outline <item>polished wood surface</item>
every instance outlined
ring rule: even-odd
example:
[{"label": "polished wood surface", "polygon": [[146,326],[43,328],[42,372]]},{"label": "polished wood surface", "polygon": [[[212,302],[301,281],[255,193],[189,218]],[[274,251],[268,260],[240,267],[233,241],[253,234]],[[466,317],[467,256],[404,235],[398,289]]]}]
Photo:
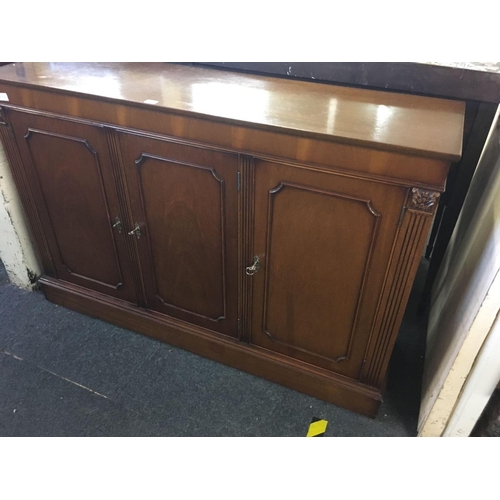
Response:
[{"label": "polished wood surface", "polygon": [[439,208],[434,220],[426,251],[426,258],[430,260],[420,310],[424,312],[430,300],[432,288],[457,221],[489,131],[500,99],[500,62],[442,62],[438,63],[380,62],[208,62],[204,63],[189,63],[196,66],[242,71],[270,76],[278,76],[283,78],[348,85],[363,88],[388,90],[435,97],[462,99],[466,104],[463,140],[463,152],[461,160],[452,166],[446,184],[446,190],[440,202]]},{"label": "polished wood surface", "polygon": [[58,278],[134,302],[135,296],[132,280],[128,279],[129,259],[124,247],[125,227],[121,232],[113,226],[116,217],[123,219],[117,196],[106,138],[104,130],[81,123],[68,123],[44,117],[11,112],[9,118],[27,173],[31,191],[35,198]]},{"label": "polished wood surface", "polygon": [[373,89],[396,91],[429,96],[496,103],[500,103],[500,63],[461,63],[445,62],[441,63],[407,62],[206,62],[202,63],[189,63],[198,66],[243,71],[266,75],[334,83],[344,85],[351,85]]},{"label": "polished wood surface", "polygon": [[385,271],[384,284],[378,299],[376,315],[360,378],[364,383],[384,389],[387,377],[387,369],[414,280],[421,258],[427,235],[435,212],[437,200],[434,193],[413,188],[408,194],[408,198],[404,203],[404,215],[402,219],[394,241],[389,264]]},{"label": "polished wood surface", "polygon": [[165,140],[153,139],[137,134],[119,133],[119,141],[132,213],[131,225],[138,223],[141,229],[141,237],[137,241],[146,290],[148,306],[153,309],[232,336],[237,336],[238,302],[238,272],[237,268],[238,246],[238,203],[237,180],[238,156],[183,145]]},{"label": "polished wood surface", "polygon": [[[303,128],[287,133],[284,128],[227,119],[214,110],[212,117],[163,107],[79,94],[86,80],[81,78],[77,90],[31,87],[17,83],[1,84],[13,100],[0,106],[0,132],[40,250],[46,274],[41,281],[48,299],[168,342],[373,417],[380,403],[389,360],[428,230],[450,166],[439,151],[426,150],[430,157],[392,151],[393,146],[380,142],[373,148],[351,144],[336,136],[303,135]],[[147,91],[152,66],[146,65],[141,80],[138,65],[124,87],[131,88],[142,81]],[[369,122],[373,103],[369,94],[363,99],[368,112],[352,116]],[[287,103],[291,94],[279,84],[279,102]],[[387,114],[387,129],[406,121]],[[183,68],[180,74],[194,85],[199,77],[186,78],[192,68]],[[418,109],[432,118],[432,101]],[[261,268],[253,275],[251,265],[257,255]],[[50,78],[55,81],[62,70],[57,64]],[[221,97],[219,105],[223,112],[227,102]],[[113,224],[118,215],[122,232]],[[232,77],[225,82],[233,89]],[[415,107],[407,113],[415,118]]]},{"label": "polished wood surface", "polygon": [[377,305],[377,294],[373,291],[381,289],[407,190],[399,187],[343,178],[331,173],[325,173],[268,162],[256,162],[255,187],[255,220],[254,253],[260,257],[261,269],[253,277],[254,310],[251,342],[298,359],[312,363],[356,379],[360,372]]},{"label": "polished wood surface", "polygon": [[372,91],[233,73],[222,74],[216,70],[161,63],[16,63],[0,68],[0,92],[6,91],[1,82],[58,90],[136,104],[154,106],[193,116],[204,116],[236,123],[243,123],[262,128],[301,134],[358,145],[453,160],[460,157],[464,109],[463,102],[452,101],[376,91]]},{"label": "polished wood surface", "polygon": [[73,96],[12,86],[9,86],[9,95],[14,95],[16,101],[22,103],[23,108],[10,105],[3,105],[10,109],[21,109],[25,111],[46,116],[54,115],[58,119],[72,117],[89,120],[90,124],[105,124],[171,136],[171,138],[197,142],[202,146],[207,144],[239,154],[243,153],[280,159],[284,158],[314,167],[323,167],[329,170],[335,170],[347,176],[361,176],[386,183],[391,182],[406,186],[411,185],[431,188],[439,191],[443,191],[450,162],[440,159],[412,156],[409,162],[408,156],[400,153],[352,146],[327,140],[321,140],[289,134],[261,130],[245,126],[206,120],[153,109],[137,108],[122,104],[118,105],[82,97]]}]

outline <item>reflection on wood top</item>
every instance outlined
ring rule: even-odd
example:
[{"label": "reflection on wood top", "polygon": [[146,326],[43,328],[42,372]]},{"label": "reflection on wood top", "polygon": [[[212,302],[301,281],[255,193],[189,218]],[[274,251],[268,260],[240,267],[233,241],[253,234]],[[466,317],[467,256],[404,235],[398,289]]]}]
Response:
[{"label": "reflection on wood top", "polygon": [[81,95],[89,95],[108,100],[117,100],[153,108],[163,108],[177,113],[209,117],[228,122],[248,124],[252,126],[359,145],[445,159],[457,160],[461,154],[464,113],[465,106],[463,102],[417,96],[252,75],[165,63],[16,63],[0,68],[0,93],[4,91],[2,83],[12,83],[24,86],[58,90]]}]

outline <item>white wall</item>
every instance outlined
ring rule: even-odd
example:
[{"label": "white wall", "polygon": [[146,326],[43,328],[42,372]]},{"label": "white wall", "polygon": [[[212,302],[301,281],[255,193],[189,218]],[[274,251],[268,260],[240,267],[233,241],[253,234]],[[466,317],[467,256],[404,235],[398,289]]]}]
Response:
[{"label": "white wall", "polygon": [[3,262],[10,280],[15,285],[29,290],[33,288],[34,277],[40,275],[41,268],[34,250],[30,233],[16,187],[1,142],[0,144],[0,258]]}]

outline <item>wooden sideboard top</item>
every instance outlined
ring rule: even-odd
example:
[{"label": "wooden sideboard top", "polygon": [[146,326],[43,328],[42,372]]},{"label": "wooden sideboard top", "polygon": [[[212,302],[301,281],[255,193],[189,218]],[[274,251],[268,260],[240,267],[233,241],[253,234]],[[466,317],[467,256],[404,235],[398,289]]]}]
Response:
[{"label": "wooden sideboard top", "polygon": [[236,71],[240,71],[292,79],[299,78],[304,80],[343,85],[363,87],[388,91],[393,91],[449,99],[470,100],[495,103],[500,103],[500,63],[474,62],[457,63],[451,62],[438,63],[410,62],[194,62],[185,64]]},{"label": "wooden sideboard top", "polygon": [[[126,102],[140,107],[159,108],[176,113],[212,118],[217,120],[323,139],[429,157],[457,161],[461,156],[465,103],[457,101],[291,80],[164,63],[14,63],[0,68],[0,93],[6,92],[8,84],[93,97],[104,100]],[[8,104],[20,104],[9,100]]]}]

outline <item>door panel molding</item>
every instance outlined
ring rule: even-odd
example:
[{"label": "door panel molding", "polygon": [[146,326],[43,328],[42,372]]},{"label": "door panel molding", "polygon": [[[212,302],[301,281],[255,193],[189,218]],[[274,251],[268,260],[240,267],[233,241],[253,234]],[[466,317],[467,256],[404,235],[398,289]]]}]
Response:
[{"label": "door panel molding", "polygon": [[[217,323],[227,318],[226,264],[226,225],[225,221],[226,217],[225,200],[225,180],[218,174],[214,168],[177,160],[162,156],[143,152],[140,157],[134,161],[138,171],[139,189],[140,200],[145,219],[148,248],[152,270],[152,274],[155,291],[155,296],[166,306]],[[221,314],[215,317],[212,317],[172,303],[164,299],[159,292],[155,270],[156,266],[150,238],[148,215],[146,208],[145,197],[142,173],[147,160],[152,160],[196,169],[210,173],[219,186],[219,195],[221,258],[221,294],[222,298],[221,307]]]},{"label": "door panel molding", "polygon": [[[378,233],[380,213],[373,208],[372,200],[360,198],[339,193],[320,189],[305,185],[289,183],[290,182],[280,182],[276,187],[269,190],[268,199],[268,209],[266,235],[266,263],[264,283],[264,295],[263,310],[262,314],[263,322],[262,328],[265,334],[273,341],[298,351],[313,355],[328,361],[336,363],[349,359],[351,352],[354,335],[357,323],[359,310],[365,288],[366,279]],[[269,291],[272,238],[273,214],[274,202],[277,194],[283,192],[283,188],[291,188],[361,203],[365,205],[370,215],[375,218],[371,234],[368,236],[370,241],[365,260],[362,276],[362,281],[356,301],[355,311],[350,330],[348,343],[346,351],[341,355],[334,358],[322,355],[314,351],[298,347],[274,337],[267,327],[267,315]]]},{"label": "door panel molding", "polygon": [[[108,225],[109,235],[114,257],[116,272],[119,277],[118,283],[108,283],[79,273],[72,270],[65,260],[60,244],[58,234],[56,230],[50,213],[49,206],[42,184],[38,168],[33,168],[37,183],[46,210],[47,216],[54,238],[61,264],[69,274],[82,280],[91,282],[101,286],[117,290],[123,286],[123,278],[116,243],[110,222]],[[27,133],[24,136],[32,164],[35,166],[36,164],[30,144],[30,140],[37,134],[64,140],[72,141],[81,144],[94,157],[92,163],[96,170],[102,197],[101,199],[108,221],[111,221],[111,217],[105,188],[102,174],[102,170],[97,151],[92,147],[87,139],[48,131],[36,128],[28,127]]]}]

